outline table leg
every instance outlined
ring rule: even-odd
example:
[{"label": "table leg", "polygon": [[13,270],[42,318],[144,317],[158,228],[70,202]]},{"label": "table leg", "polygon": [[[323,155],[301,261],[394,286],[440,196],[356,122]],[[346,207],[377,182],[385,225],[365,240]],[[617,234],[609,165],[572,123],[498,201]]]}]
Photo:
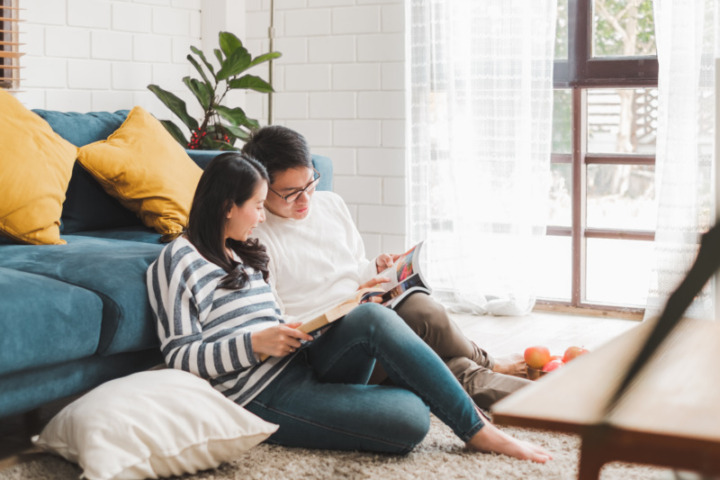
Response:
[{"label": "table leg", "polygon": [[598,480],[600,471],[607,460],[603,454],[603,449],[601,444],[592,441],[587,438],[583,438],[581,447],[578,477],[578,480]]}]

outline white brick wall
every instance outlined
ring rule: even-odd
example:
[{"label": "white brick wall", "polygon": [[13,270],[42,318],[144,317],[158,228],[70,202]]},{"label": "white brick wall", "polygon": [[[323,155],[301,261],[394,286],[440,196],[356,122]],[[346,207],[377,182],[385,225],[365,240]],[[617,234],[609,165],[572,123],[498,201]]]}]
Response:
[{"label": "white brick wall", "polygon": [[[345,199],[366,243],[370,257],[382,252],[399,252],[405,248],[404,141],[405,137],[404,24],[404,0],[275,0],[275,49],[284,54],[274,65],[275,88],[273,121],[304,133],[315,153],[329,156],[334,162],[336,191]],[[127,109],[139,104],[160,118],[175,118],[145,87],[153,82],[185,98],[192,115],[197,113],[194,100],[180,80],[185,75],[196,75],[186,59],[190,45],[217,47],[217,31],[228,30],[238,34],[254,56],[268,51],[269,0],[260,0],[118,0],[23,0],[24,18],[21,40],[25,46],[22,92],[17,95],[28,107],[76,111]],[[267,124],[267,97],[252,94],[232,96],[232,101],[247,109],[249,115]],[[267,77],[267,66],[260,66],[256,74]]]},{"label": "white brick wall", "polygon": [[21,29],[21,42],[25,44],[26,54],[22,60],[22,92],[17,96],[28,108],[44,108],[73,111],[84,111],[128,109],[140,104],[160,118],[173,118],[172,114],[145,87],[154,82],[186,99],[191,109],[194,101],[180,80],[194,71],[185,58],[191,45],[201,46],[200,29],[202,0],[23,0],[25,22]]},{"label": "white brick wall", "polygon": [[[282,124],[299,131],[306,136],[313,152],[332,157],[335,172],[335,189],[346,201],[366,243],[368,254],[373,256],[384,251],[399,252],[405,248],[404,130],[405,108],[404,54],[404,2],[400,0],[275,0],[275,49],[284,55],[274,63],[276,94],[274,98],[273,123]],[[267,51],[268,45],[269,1],[255,0],[246,2],[248,42],[255,49],[254,54]],[[248,114],[267,123],[267,102],[259,102]]]}]

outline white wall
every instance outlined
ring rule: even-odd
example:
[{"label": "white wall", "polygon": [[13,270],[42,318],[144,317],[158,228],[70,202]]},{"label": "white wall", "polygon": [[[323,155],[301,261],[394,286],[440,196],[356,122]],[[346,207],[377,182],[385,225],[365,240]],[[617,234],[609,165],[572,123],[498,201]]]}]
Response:
[{"label": "white wall", "polygon": [[[404,137],[404,0],[275,0],[275,49],[284,55],[275,64],[274,122],[298,130],[306,136],[314,152],[332,157],[335,171],[335,189],[347,202],[366,243],[370,257],[382,251],[399,252],[405,248]],[[25,22],[20,36],[28,55],[22,58],[22,91],[17,97],[28,107],[82,112],[87,111],[128,109],[139,104],[160,118],[173,117],[145,86],[152,82],[185,98],[193,115],[193,101],[180,79],[195,72],[185,58],[192,44],[208,52],[217,46],[217,32],[225,29],[237,34],[255,56],[268,50],[269,0],[23,0]],[[232,98],[252,116],[267,124],[267,100],[264,95],[251,93]],[[267,68],[261,65],[255,73],[267,79]]]},{"label": "white wall", "polygon": [[[284,55],[275,63],[275,89],[273,123],[285,125],[304,133],[314,152],[332,157],[335,170],[335,189],[346,201],[364,238],[369,256],[383,251],[400,252],[405,247],[404,134],[405,109],[404,104],[404,2],[400,0],[275,0],[275,49]],[[247,45],[254,55],[268,50],[269,0],[247,0]],[[251,112],[257,118],[267,119],[267,104],[264,98],[247,98]]]},{"label": "white wall", "polygon": [[25,43],[26,55],[22,58],[21,93],[17,96],[27,107],[86,112],[87,111],[128,109],[135,105],[141,105],[161,118],[170,118],[169,112],[145,87],[150,83],[155,83],[167,89],[179,92],[185,88],[180,80],[192,71],[185,57],[191,45],[201,46],[201,0],[138,0],[133,2],[117,0],[24,0],[22,17],[26,19],[21,28],[21,42]]}]

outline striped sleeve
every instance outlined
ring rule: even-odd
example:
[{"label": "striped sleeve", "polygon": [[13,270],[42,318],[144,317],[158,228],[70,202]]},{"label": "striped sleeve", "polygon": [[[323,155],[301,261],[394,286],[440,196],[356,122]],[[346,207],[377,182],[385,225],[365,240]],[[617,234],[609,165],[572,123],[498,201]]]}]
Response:
[{"label": "striped sleeve", "polygon": [[156,315],[158,335],[161,343],[161,350],[168,366],[191,372],[203,378],[210,379],[230,373],[238,373],[251,368],[259,362],[252,350],[251,331],[241,325],[223,330],[223,335],[209,335],[204,331],[203,320],[208,317],[213,306],[212,298],[218,279],[226,274],[222,269],[204,259],[185,243],[173,242],[164,249],[157,261],[150,266],[147,275],[148,291],[151,305]]}]

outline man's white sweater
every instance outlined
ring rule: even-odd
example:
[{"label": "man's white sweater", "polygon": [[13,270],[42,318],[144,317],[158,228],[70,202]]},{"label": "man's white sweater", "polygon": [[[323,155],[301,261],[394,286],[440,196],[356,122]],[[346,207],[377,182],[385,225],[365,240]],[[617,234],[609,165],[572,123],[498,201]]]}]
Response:
[{"label": "man's white sweater", "polygon": [[313,194],[308,215],[302,220],[279,217],[266,210],[266,221],[254,229],[254,234],[267,249],[269,256],[270,281],[286,320],[292,321],[293,317],[314,315],[351,296],[360,285],[377,274],[375,262],[367,259],[362,239],[343,200],[334,192],[318,191]]}]

